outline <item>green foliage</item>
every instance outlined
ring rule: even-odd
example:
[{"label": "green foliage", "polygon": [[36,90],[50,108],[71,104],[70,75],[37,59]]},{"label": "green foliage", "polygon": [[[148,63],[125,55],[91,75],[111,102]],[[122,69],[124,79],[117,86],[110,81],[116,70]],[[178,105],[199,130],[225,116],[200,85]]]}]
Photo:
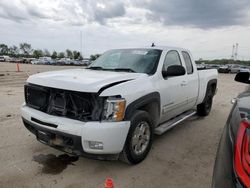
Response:
[{"label": "green foliage", "polygon": [[7,55],[9,50],[7,45],[4,44],[0,44],[0,54],[3,55]]},{"label": "green foliage", "polygon": [[76,51],[73,51],[73,59],[80,59],[81,55],[80,52]]},{"label": "green foliage", "polygon": [[71,50],[67,49],[66,51],[66,55],[68,58],[73,59],[73,54]]},{"label": "green foliage", "polygon": [[53,51],[51,58],[54,59],[58,58],[57,57],[57,52],[55,51]]},{"label": "green foliage", "polygon": [[60,52],[58,55],[58,58],[62,59],[60,58],[65,58],[65,56],[64,52]]},{"label": "green foliage", "polygon": [[39,50],[34,50],[33,53],[33,57],[36,58],[43,57],[44,55],[43,51],[38,49]]},{"label": "green foliage", "polygon": [[91,55],[90,58],[91,61],[93,61],[97,59],[97,58],[101,56],[101,54],[94,54],[96,55]]},{"label": "green foliage", "polygon": [[13,57],[17,57],[19,53],[19,48],[17,46],[13,45],[14,46],[9,47],[9,55]]},{"label": "green foliage", "polygon": [[207,64],[216,64],[220,65],[231,64],[238,64],[248,66],[250,66],[250,61],[248,60],[249,61],[245,61],[237,60],[235,61],[231,59],[216,59],[214,60],[202,60],[194,61],[198,64],[204,63]]}]

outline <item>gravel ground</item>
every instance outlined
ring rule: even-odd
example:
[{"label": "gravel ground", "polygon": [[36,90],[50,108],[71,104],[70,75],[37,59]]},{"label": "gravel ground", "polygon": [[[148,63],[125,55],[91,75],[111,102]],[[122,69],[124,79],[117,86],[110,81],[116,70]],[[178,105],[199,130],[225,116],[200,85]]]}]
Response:
[{"label": "gravel ground", "polygon": [[20,114],[20,105],[24,102],[23,90],[23,86],[29,75],[39,72],[70,68],[65,66],[29,65],[20,65],[21,72],[16,72],[16,65],[8,63],[0,63],[0,173],[0,188],[21,187],[39,188],[50,187],[70,188],[77,187],[99,188],[104,187],[104,182],[107,177],[113,177],[116,188],[134,187],[138,188],[157,187],[166,187],[170,188],[185,187],[190,188],[211,187],[211,181],[214,161],[218,143],[225,123],[231,107],[231,99],[246,89],[245,85],[233,81],[235,75],[227,74],[219,74],[218,92],[214,99],[214,103],[210,115],[204,118],[194,117],[180,124],[163,135],[155,138],[152,149],[145,161],[135,166],[130,166],[117,161],[100,161],[88,159],[82,157],[78,158],[66,155],[61,152],[40,143],[35,138],[22,124]]}]

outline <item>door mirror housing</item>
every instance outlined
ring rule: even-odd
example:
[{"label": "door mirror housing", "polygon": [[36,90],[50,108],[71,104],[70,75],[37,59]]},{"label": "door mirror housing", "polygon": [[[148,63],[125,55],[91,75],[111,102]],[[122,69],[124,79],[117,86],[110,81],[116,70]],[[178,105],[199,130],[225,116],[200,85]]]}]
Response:
[{"label": "door mirror housing", "polygon": [[181,76],[186,74],[186,71],[184,67],[180,65],[172,65],[168,67],[167,70],[163,70],[162,73],[163,77],[166,78],[164,77],[177,76]]},{"label": "door mirror housing", "polygon": [[235,81],[243,83],[250,84],[249,77],[250,77],[250,73],[248,72],[241,72],[237,73],[237,75],[235,77]]}]

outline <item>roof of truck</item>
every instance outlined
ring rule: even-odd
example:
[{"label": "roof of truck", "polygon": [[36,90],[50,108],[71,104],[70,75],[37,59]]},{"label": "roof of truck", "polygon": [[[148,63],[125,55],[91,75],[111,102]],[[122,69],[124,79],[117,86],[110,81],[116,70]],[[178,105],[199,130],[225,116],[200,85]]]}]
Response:
[{"label": "roof of truck", "polygon": [[172,50],[182,51],[186,51],[190,53],[191,52],[187,49],[182,48],[178,47],[168,46],[155,46],[153,47],[147,46],[145,47],[139,47],[125,48],[120,48],[120,50],[123,49],[156,49],[165,51]]},{"label": "roof of truck", "polygon": [[146,48],[153,49],[167,50],[171,49],[175,50],[179,50],[182,51],[180,50],[190,51],[188,50],[183,48],[170,46],[156,46],[152,47],[148,47]]},{"label": "roof of truck", "polygon": [[157,45],[153,47],[149,46],[139,47],[125,48],[120,48],[123,49],[155,49],[164,50],[168,50],[172,49],[172,50],[189,51],[189,50],[183,48],[170,46],[157,46]]}]

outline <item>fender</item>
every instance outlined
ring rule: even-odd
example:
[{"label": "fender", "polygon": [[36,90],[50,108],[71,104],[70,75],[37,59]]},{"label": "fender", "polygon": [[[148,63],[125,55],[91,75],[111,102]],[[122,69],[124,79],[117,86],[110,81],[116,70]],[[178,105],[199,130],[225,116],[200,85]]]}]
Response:
[{"label": "fender", "polygon": [[129,107],[126,108],[125,115],[125,120],[129,120],[129,119],[133,114],[136,110],[145,105],[149,104],[153,102],[156,102],[158,106],[158,111],[160,114],[160,94],[157,92],[153,92],[139,98],[127,106]]},{"label": "fender", "polygon": [[215,84],[215,88],[213,92],[212,90],[213,94],[213,97],[215,95],[217,83],[217,79],[213,79],[211,80],[207,83],[207,87],[205,96],[202,102],[203,103],[204,103],[208,96],[208,92],[211,87],[212,84]]}]

